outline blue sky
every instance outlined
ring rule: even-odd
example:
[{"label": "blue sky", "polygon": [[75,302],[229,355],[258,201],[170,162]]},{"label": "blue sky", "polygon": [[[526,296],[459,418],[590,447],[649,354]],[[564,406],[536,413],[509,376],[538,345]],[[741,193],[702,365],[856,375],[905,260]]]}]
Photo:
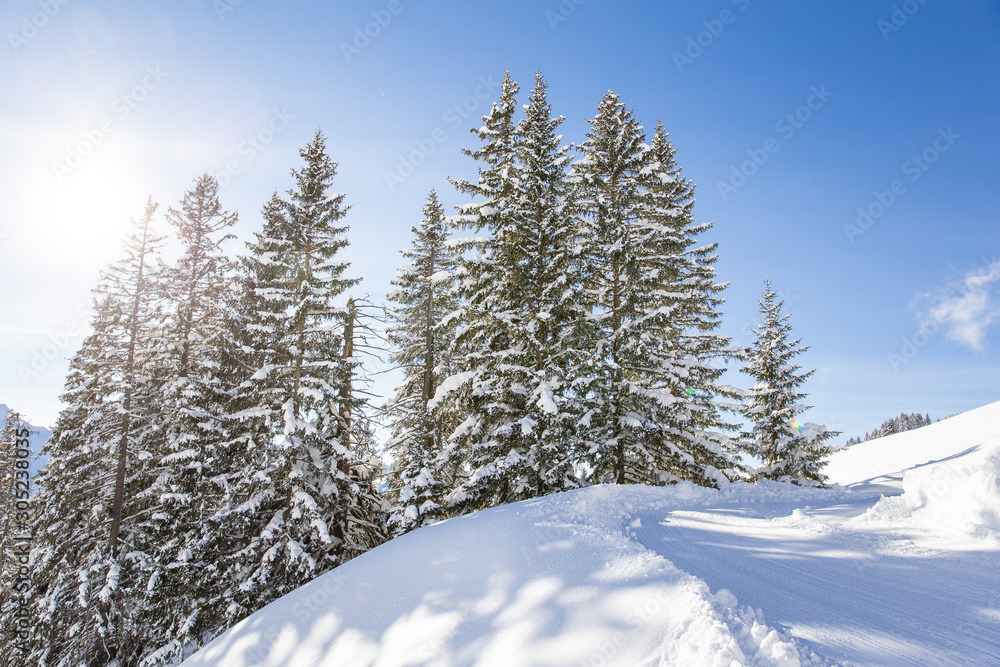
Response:
[{"label": "blue sky", "polygon": [[772,3],[750,0],[677,3],[585,0],[459,3],[410,0],[337,3],[204,1],[111,3],[80,0],[8,0],[0,8],[0,160],[0,278],[7,287],[0,350],[0,399],[39,424],[53,423],[67,363],[85,330],[88,294],[101,267],[118,256],[118,239],[150,194],[164,208],[176,204],[194,176],[207,171],[224,180],[223,205],[240,212],[240,242],[260,226],[259,210],[272,191],[289,188],[298,150],[321,127],[341,172],[335,187],[348,195],[352,267],[376,301],[385,293],[428,191],[436,187],[447,207],[462,202],[446,179],[472,176],[476,166],[458,150],[476,145],[468,131],[488,108],[506,68],[527,90],[535,71],[543,72],[567,142],[580,142],[603,92],[613,89],[649,129],[662,117],[686,174],[698,184],[696,218],[716,224],[708,239],[719,243],[719,278],[729,283],[723,331],[749,345],[763,279],[770,278],[783,295],[795,333],[811,346],[800,362],[816,372],[806,387],[814,410],[806,416],[855,436],[904,410],[943,417],[1000,399],[1000,187],[1000,4],[929,0]]}]

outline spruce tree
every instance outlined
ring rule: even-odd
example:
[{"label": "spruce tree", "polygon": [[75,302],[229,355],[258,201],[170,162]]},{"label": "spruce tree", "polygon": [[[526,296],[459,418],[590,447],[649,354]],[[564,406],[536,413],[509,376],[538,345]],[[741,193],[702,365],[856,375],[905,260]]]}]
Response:
[{"label": "spruce tree", "polygon": [[103,665],[115,660],[120,665],[132,665],[151,648],[145,624],[149,611],[144,605],[149,543],[145,522],[151,496],[147,463],[155,443],[155,387],[149,371],[155,351],[155,332],[162,324],[154,259],[162,239],[153,232],[152,219],[157,206],[151,200],[125,243],[125,258],[105,271],[96,292],[92,331],[71,361],[63,401],[65,405],[43,453],[51,457],[37,479],[39,490],[34,503],[40,510],[34,525],[35,546],[31,556],[33,618],[30,662],[42,665],[78,664]]},{"label": "spruce tree", "polygon": [[230,285],[231,264],[220,246],[233,236],[226,231],[236,223],[237,215],[223,211],[218,198],[219,185],[215,178],[207,174],[195,179],[193,188],[184,194],[180,209],[171,208],[166,216],[181,244],[182,253],[175,266],[169,268],[164,275],[165,304],[171,316],[159,334],[156,378],[159,384],[159,444],[149,464],[156,480],[152,488],[154,506],[147,522],[152,544],[147,604],[157,611],[148,626],[161,645],[146,664],[169,661],[182,656],[186,646],[198,645],[210,631],[223,625],[223,593],[226,582],[220,578],[218,551],[210,548],[212,537],[206,534],[206,519],[225,507],[228,483],[240,463],[226,446],[225,409],[230,398],[220,374],[223,341],[228,334],[225,298]]},{"label": "spruce tree", "polygon": [[476,243],[475,253],[461,260],[459,288],[463,301],[463,325],[457,343],[462,351],[457,361],[464,383],[459,395],[459,410],[466,418],[451,437],[467,453],[471,476],[450,498],[464,509],[478,509],[580,486],[574,463],[573,408],[567,402],[577,362],[566,345],[579,312],[573,268],[576,234],[566,173],[568,158],[556,131],[563,118],[552,118],[544,80],[538,74],[522,119],[514,123],[518,87],[507,72],[501,85],[501,94],[477,133],[484,145],[464,152],[482,163],[478,182],[456,181],[459,190],[484,200],[463,206],[459,222],[489,234]]},{"label": "spruce tree", "polygon": [[284,200],[275,193],[263,209],[264,226],[242,264],[240,295],[231,327],[235,344],[228,353],[225,372],[237,378],[228,446],[246,456],[230,483],[231,505],[208,520],[220,548],[229,545],[222,577],[231,583],[227,595],[227,622],[233,622],[383,540],[379,514],[383,508],[372,484],[380,469],[370,455],[373,446],[362,399],[352,383],[358,364],[354,349],[357,310],[344,293],[359,280],[345,276],[349,264],[338,257],[347,244],[344,195],[329,191],[338,167],[327,155],[324,137],[318,132],[301,153],[305,166],[292,172],[297,184]]},{"label": "spruce tree", "polygon": [[652,483],[685,479],[711,484],[742,473],[742,466],[735,460],[736,448],[727,433],[737,428],[724,414],[737,411],[740,392],[720,384],[725,361],[739,356],[729,338],[717,332],[721,322],[722,293],[729,284],[718,282],[715,267],[718,245],[702,241],[702,235],[709,231],[713,224],[694,220],[695,184],[684,176],[676,158],[676,150],[661,121],[657,122],[651,142],[645,184],[650,204],[645,222],[639,226],[643,272],[653,278],[646,312],[670,311],[655,351],[647,349],[648,358],[662,357],[672,372],[652,374],[653,386],[672,397],[671,408],[663,421],[670,435],[666,447],[654,441],[654,474],[646,480]]},{"label": "spruce tree", "polygon": [[719,430],[728,426],[720,417],[718,399],[726,393],[716,382],[722,372],[711,362],[730,353],[727,339],[712,332],[719,324],[719,292],[726,286],[715,283],[713,246],[697,246],[698,235],[708,227],[693,221],[693,184],[682,177],[674,157],[675,150],[660,124],[649,146],[642,127],[614,92],[608,92],[601,102],[572,173],[583,213],[585,246],[583,252],[590,317],[583,338],[590,341],[589,381],[583,394],[587,407],[583,428],[592,482],[642,482],[662,484],[685,480],[714,486],[736,465]]},{"label": "spruce tree", "polygon": [[791,314],[782,314],[783,302],[778,300],[769,280],[765,282],[765,288],[759,306],[764,319],[755,332],[755,342],[748,355],[748,362],[743,371],[755,380],[742,412],[751,425],[742,435],[744,450],[761,460],[763,465],[757,470],[755,477],[806,485],[819,485],[826,481],[821,469],[826,463],[825,458],[833,449],[826,441],[840,434],[819,425],[799,422],[796,417],[810,408],[799,403],[807,396],[799,388],[815,371],[800,372],[800,366],[794,364],[792,359],[808,350],[808,346],[800,346],[801,339],[790,340],[791,326],[787,323]]},{"label": "spruce tree", "polygon": [[642,277],[637,253],[633,252],[634,220],[639,214],[643,196],[641,172],[646,165],[645,155],[648,151],[640,124],[611,91],[603,97],[581,150],[584,157],[573,165],[573,178],[581,205],[588,307],[593,313],[584,337],[591,340],[592,355],[588,370],[590,381],[584,391],[588,406],[583,430],[592,482],[626,483],[645,464],[635,451],[637,442],[646,440],[648,420],[625,404],[630,400],[625,362],[627,342],[622,334],[637,308],[631,297],[640,293],[632,285]]},{"label": "spruce tree", "polygon": [[451,355],[458,305],[453,286],[457,264],[455,253],[448,244],[448,227],[436,193],[432,190],[424,207],[420,227],[413,227],[412,248],[402,253],[409,263],[399,268],[392,284],[397,288],[387,296],[393,304],[388,339],[393,347],[392,361],[403,371],[404,380],[387,406],[392,434],[388,446],[395,458],[391,472],[391,494],[393,505],[389,520],[394,534],[400,534],[443,517],[444,496],[456,483],[456,471],[447,450],[447,438],[457,424],[447,401],[435,405],[431,403],[441,382],[455,371]]}]

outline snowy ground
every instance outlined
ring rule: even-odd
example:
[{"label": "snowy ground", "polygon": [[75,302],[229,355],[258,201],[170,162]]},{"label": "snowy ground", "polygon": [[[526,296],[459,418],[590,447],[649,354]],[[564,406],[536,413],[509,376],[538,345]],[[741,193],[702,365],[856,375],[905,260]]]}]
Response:
[{"label": "snowy ground", "polygon": [[800,489],[779,484],[733,484],[718,492],[684,484],[669,488],[596,487],[485,511],[422,529],[373,550],[252,615],[187,661],[185,665],[324,667],[361,666],[456,665],[1000,665],[1000,407],[998,403],[919,430],[858,445],[835,456],[829,468],[832,479],[850,487],[827,490]]}]

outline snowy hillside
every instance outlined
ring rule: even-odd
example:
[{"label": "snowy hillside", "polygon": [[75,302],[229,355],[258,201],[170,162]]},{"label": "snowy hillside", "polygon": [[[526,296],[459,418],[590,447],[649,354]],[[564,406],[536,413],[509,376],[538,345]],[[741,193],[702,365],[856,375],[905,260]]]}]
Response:
[{"label": "snowy hillside", "polygon": [[857,485],[863,483],[885,484],[898,489],[903,471],[947,459],[982,460],[991,448],[1000,447],[1000,401],[938,422],[915,430],[896,434],[854,445],[833,455],[824,471],[833,481],[846,485]]},{"label": "snowy hillside", "polygon": [[415,531],[363,555],[252,615],[189,659],[184,665],[321,667],[435,665],[996,665],[1000,664],[1000,402],[918,430],[860,444],[833,457],[828,473],[849,488],[814,490],[775,484],[732,484],[717,492],[685,483],[667,488],[602,486],[478,512]]}]

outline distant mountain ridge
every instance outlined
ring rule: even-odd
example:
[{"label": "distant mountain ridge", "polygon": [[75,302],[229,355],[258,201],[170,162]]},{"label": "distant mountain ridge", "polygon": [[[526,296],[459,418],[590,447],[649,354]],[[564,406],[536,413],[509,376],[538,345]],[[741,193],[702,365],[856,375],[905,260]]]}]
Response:
[{"label": "distant mountain ridge", "polygon": [[[37,431],[29,437],[32,454],[29,469],[32,479],[34,479],[40,469],[44,466],[49,457],[42,457],[41,454],[42,449],[51,435],[51,430],[47,428],[34,425],[29,422],[28,427],[33,431]],[[0,403],[0,425],[4,422],[10,412],[10,408],[7,404]],[[34,491],[34,484],[32,488]]]}]

